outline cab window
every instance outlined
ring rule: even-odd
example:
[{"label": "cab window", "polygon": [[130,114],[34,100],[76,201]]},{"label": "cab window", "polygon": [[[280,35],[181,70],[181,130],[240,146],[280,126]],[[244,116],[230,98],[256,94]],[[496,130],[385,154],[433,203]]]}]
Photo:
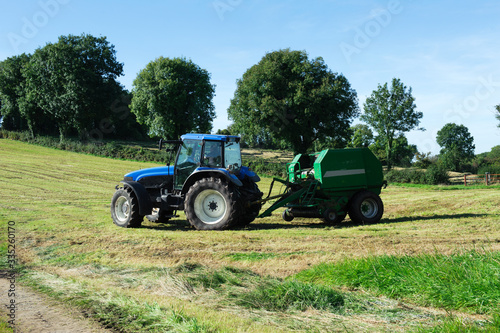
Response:
[{"label": "cab window", "polygon": [[204,166],[213,167],[219,168],[223,166],[222,163],[222,159],[221,142],[217,141],[206,141],[205,144],[203,158],[203,164]]}]

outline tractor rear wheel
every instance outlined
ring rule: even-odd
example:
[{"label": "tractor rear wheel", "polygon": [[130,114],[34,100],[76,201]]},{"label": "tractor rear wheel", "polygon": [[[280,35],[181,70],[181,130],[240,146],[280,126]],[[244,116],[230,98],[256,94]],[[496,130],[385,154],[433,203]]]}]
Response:
[{"label": "tractor rear wheel", "polygon": [[138,201],[134,193],[131,188],[119,188],[114,194],[112,198],[111,205],[111,213],[114,224],[121,227],[128,228],[133,228],[140,227],[143,220],[144,216],[139,214],[139,206]]},{"label": "tractor rear wheel", "polygon": [[368,191],[363,191],[356,194],[352,199],[349,209],[349,215],[352,221],[360,224],[364,223],[369,224],[374,223],[378,223],[382,217],[384,211],[384,207],[382,201],[378,195],[372,192]]},{"label": "tractor rear wheel", "polygon": [[199,180],[193,184],[187,193],[185,199],[185,212],[188,220],[197,230],[221,230],[226,229],[237,223],[239,216],[237,194],[230,185],[217,178],[210,177]]},{"label": "tractor rear wheel", "polygon": [[245,178],[242,182],[243,182],[243,187],[238,188],[241,211],[240,217],[235,225],[232,225],[236,228],[242,228],[253,222],[258,215],[262,207],[262,203],[257,203],[250,206],[250,203],[261,200],[263,195],[255,181],[254,181],[249,178]]},{"label": "tractor rear wheel", "polygon": [[[243,228],[245,227],[255,220],[255,219],[259,214],[260,210],[262,206],[261,204],[255,204],[246,209],[244,209],[239,218],[237,222],[234,226],[236,228]],[[248,202],[247,201],[243,201],[243,205],[244,205]]]}]

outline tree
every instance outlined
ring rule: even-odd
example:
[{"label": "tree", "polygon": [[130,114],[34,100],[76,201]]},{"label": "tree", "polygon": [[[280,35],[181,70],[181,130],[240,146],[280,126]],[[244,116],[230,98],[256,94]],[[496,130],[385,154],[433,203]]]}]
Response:
[{"label": "tree", "polygon": [[420,120],[423,116],[422,112],[416,111],[415,99],[412,95],[412,90],[410,86],[409,90],[399,79],[393,78],[390,89],[386,82],[382,87],[379,83],[377,90],[373,91],[364,104],[364,113],[360,118],[371,126],[377,133],[384,143],[385,147],[387,164],[389,171],[393,164],[393,155],[394,141],[402,134],[416,128],[419,124]]},{"label": "tree", "polygon": [[50,43],[35,51],[23,73],[26,79],[27,85],[25,100],[26,105],[36,104],[56,122],[62,139],[73,129],[77,130],[82,138],[90,131],[98,126],[97,122],[109,115],[112,102],[119,98],[123,90],[115,79],[123,74],[123,65],[116,60],[114,46],[109,44],[105,37],[95,37],[84,34],[80,36],[61,36],[55,44]]},{"label": "tree", "polygon": [[[416,145],[409,145],[407,138],[403,134],[399,134],[393,141],[391,156],[391,166],[396,166],[409,167],[411,164],[418,151]],[[369,146],[370,149],[384,165],[388,165],[386,150],[387,144],[382,136],[377,136],[374,141],[374,143]]]},{"label": "tree", "polygon": [[0,97],[1,103],[0,112],[2,119],[2,128],[10,130],[25,130],[28,124],[21,114],[19,108],[19,100],[24,94],[23,87],[24,83],[24,79],[21,72],[22,68],[29,62],[29,56],[25,54],[8,58],[0,63]]},{"label": "tree", "polygon": [[183,58],[168,58],[160,57],[147,65],[138,75],[133,83],[131,111],[136,115],[138,122],[147,125],[150,137],[158,136],[169,138],[177,138],[181,135],[191,131],[203,133],[211,132],[212,126],[212,121],[216,117],[212,100],[214,96],[215,86],[210,83],[210,74],[191,61]]},{"label": "tree", "polygon": [[489,163],[492,164],[500,164],[500,145],[498,145],[493,147],[489,153],[488,152],[486,157]]},{"label": "tree", "polygon": [[218,129],[216,133],[218,135],[231,135],[230,131],[227,127],[226,129]]},{"label": "tree", "polygon": [[365,147],[366,148],[370,146],[374,141],[374,136],[372,130],[367,125],[363,124],[358,124],[351,127],[352,135],[351,140],[349,141],[347,146],[351,148],[361,148]]},{"label": "tree", "polygon": [[250,147],[254,148],[273,149],[277,149],[281,148],[286,149],[290,148],[288,144],[283,140],[279,140],[275,138],[275,136],[264,127],[262,127],[257,131],[249,131],[244,129],[240,130],[237,130],[238,126],[233,124],[233,131],[241,136],[243,142]]},{"label": "tree", "polygon": [[[350,136],[349,134],[347,137],[343,137],[333,136],[334,137],[327,136],[321,139],[316,140],[313,144],[312,147],[312,151],[317,152],[326,149],[343,149],[347,147],[349,142]],[[349,133],[352,134],[352,133],[349,128]]]},{"label": "tree", "polygon": [[418,152],[414,155],[416,160],[414,166],[415,166],[422,169],[426,169],[437,162],[437,156],[433,156],[431,152],[423,153],[416,151]]},{"label": "tree", "polygon": [[467,127],[463,125],[459,125],[452,123],[447,123],[437,134],[437,143],[442,147],[440,154],[448,168],[450,168],[456,171],[460,171],[461,164],[471,160],[475,157],[474,151],[475,149],[474,140],[469,132]]},{"label": "tree", "polygon": [[410,167],[414,158],[418,152],[416,145],[409,144],[407,138],[401,133],[394,142],[394,144],[392,156],[393,160],[392,160],[394,165],[404,167]]},{"label": "tree", "polygon": [[309,60],[306,51],[293,51],[287,49],[265,54],[259,63],[249,68],[237,82],[237,89],[228,110],[229,119],[234,121],[235,130],[244,137],[258,137],[266,135],[277,142],[284,141],[290,144],[295,153],[305,153],[317,140],[323,141],[349,138],[349,127],[352,119],[358,115],[357,96],[347,80],[342,74],[333,73],[326,65],[321,57]]}]

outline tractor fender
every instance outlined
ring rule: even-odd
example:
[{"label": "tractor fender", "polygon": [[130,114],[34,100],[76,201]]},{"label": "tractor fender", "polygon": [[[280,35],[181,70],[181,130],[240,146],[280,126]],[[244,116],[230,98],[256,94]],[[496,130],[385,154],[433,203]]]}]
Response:
[{"label": "tractor fender", "polygon": [[182,190],[182,194],[187,193],[189,189],[194,183],[200,179],[210,177],[215,177],[225,179],[228,183],[232,183],[238,187],[242,186],[244,184],[234,175],[229,173],[227,170],[223,169],[203,168],[199,168],[188,177],[183,186]]},{"label": "tractor fender", "polygon": [[136,196],[138,200],[139,206],[139,215],[146,215],[151,214],[153,208],[149,194],[143,185],[135,181],[130,181],[124,180],[120,182],[123,183],[125,187],[130,187]]},{"label": "tractor fender", "polygon": [[238,176],[239,179],[243,179],[247,177],[256,183],[260,181],[261,180],[259,176],[253,171],[248,167],[242,166],[240,169]]}]

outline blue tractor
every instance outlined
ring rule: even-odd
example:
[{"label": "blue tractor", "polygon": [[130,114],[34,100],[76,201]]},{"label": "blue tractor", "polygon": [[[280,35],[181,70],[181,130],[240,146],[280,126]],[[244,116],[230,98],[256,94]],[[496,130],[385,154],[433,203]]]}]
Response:
[{"label": "blue tractor", "polygon": [[262,193],[256,183],[261,179],[247,167],[242,166],[239,137],[235,136],[200,134],[185,134],[178,140],[160,141],[160,150],[163,144],[175,145],[168,151],[177,151],[175,164],[133,171],[125,175],[121,187],[117,186],[111,202],[111,213],[113,221],[117,226],[128,228],[140,227],[145,217],[152,222],[165,223],[176,216],[177,210],[184,210],[187,219],[192,226],[199,230],[219,230],[244,227],[250,223],[258,216],[261,206]]}]

